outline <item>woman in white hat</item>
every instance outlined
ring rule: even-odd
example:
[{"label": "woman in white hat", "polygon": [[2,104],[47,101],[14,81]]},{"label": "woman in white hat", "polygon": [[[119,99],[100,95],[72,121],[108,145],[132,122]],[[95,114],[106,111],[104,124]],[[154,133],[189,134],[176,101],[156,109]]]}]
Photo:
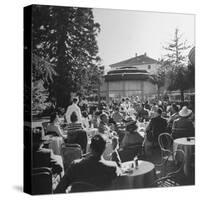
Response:
[{"label": "woman in white hat", "polygon": [[179,112],[179,114],[180,118],[175,120],[173,123],[172,130],[172,134],[174,138],[189,137],[193,137],[194,135],[194,126],[192,122],[189,118],[192,114],[192,110],[188,109],[185,105]]}]

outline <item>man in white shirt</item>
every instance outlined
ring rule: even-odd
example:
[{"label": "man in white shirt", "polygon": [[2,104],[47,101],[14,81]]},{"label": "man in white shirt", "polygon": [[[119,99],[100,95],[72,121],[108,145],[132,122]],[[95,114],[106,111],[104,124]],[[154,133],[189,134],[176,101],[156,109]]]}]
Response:
[{"label": "man in white shirt", "polygon": [[78,104],[78,100],[77,98],[73,98],[72,103],[73,101],[72,105],[68,106],[67,111],[65,115],[67,122],[67,123],[71,123],[71,121],[70,117],[73,112],[76,112],[78,119],[78,121],[76,122],[82,123],[81,111],[78,105],[76,104]]}]

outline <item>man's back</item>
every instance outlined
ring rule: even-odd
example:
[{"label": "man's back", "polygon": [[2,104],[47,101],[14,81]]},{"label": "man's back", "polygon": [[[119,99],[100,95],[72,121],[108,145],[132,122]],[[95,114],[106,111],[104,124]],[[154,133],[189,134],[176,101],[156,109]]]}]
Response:
[{"label": "man's back", "polygon": [[191,120],[190,120],[186,118],[181,118],[174,120],[172,128],[172,134],[174,138],[187,137],[195,136],[194,135],[194,127]]},{"label": "man's back", "polygon": [[88,182],[100,187],[103,187],[110,184],[112,180],[116,177],[116,163],[109,161],[102,160],[98,160],[97,158],[91,156],[91,157],[74,161],[74,162],[68,172],[71,179],[75,181],[83,181]]},{"label": "man's back", "polygon": [[157,141],[157,139],[158,135],[166,131],[167,125],[167,121],[163,118],[161,116],[157,116],[157,117],[151,119],[149,126],[149,131],[151,131],[152,132],[154,136],[156,141]]},{"label": "man's back", "polygon": [[73,161],[64,177],[58,187],[56,192],[60,193],[61,192],[65,191],[65,190],[68,186],[74,182],[86,182],[95,185],[98,189],[103,189],[110,185],[113,179],[117,178],[117,166],[115,162],[110,161],[100,160],[93,156],[91,156],[87,158],[80,159]]}]

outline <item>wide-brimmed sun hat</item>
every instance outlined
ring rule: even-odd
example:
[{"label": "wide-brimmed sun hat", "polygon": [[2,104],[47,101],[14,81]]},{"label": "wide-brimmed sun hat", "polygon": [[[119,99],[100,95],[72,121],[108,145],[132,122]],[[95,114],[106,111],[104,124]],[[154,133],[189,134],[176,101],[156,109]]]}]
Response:
[{"label": "wide-brimmed sun hat", "polygon": [[183,107],[182,108],[179,112],[179,115],[182,117],[187,117],[191,115],[192,114],[192,110],[189,109],[185,106]]}]

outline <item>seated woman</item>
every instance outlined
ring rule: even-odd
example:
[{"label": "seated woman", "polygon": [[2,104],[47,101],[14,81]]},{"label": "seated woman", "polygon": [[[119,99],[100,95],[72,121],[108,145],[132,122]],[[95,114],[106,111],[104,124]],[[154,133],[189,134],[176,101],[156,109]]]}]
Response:
[{"label": "seated woman", "polygon": [[102,113],[100,116],[100,121],[98,129],[99,133],[104,134],[108,133],[110,130],[109,125],[108,127],[109,118],[107,114],[106,113]]},{"label": "seated woman", "polygon": [[85,111],[83,111],[82,114],[82,124],[84,129],[87,130],[89,129],[89,120],[88,113]]},{"label": "seated woman", "polygon": [[128,121],[126,128],[126,132],[121,144],[121,147],[124,148],[131,146],[138,146],[136,145],[142,146],[143,141],[143,137],[137,132],[138,126],[136,125],[136,121],[130,121],[129,123]]},{"label": "seated woman", "polygon": [[53,113],[50,118],[50,123],[47,127],[46,131],[47,133],[50,132],[55,133],[59,136],[61,136],[64,140],[66,137],[66,135],[64,135],[62,130],[61,129],[59,124],[59,120],[57,114],[55,113]]},{"label": "seated woman", "polygon": [[95,111],[92,116],[92,120],[91,121],[93,128],[98,128],[99,124],[99,117],[101,113],[100,111]]},{"label": "seated woman", "polygon": [[119,112],[119,108],[117,107],[116,107],[114,112],[112,116],[112,118],[115,122],[116,123],[122,123],[123,117],[123,115]]}]

